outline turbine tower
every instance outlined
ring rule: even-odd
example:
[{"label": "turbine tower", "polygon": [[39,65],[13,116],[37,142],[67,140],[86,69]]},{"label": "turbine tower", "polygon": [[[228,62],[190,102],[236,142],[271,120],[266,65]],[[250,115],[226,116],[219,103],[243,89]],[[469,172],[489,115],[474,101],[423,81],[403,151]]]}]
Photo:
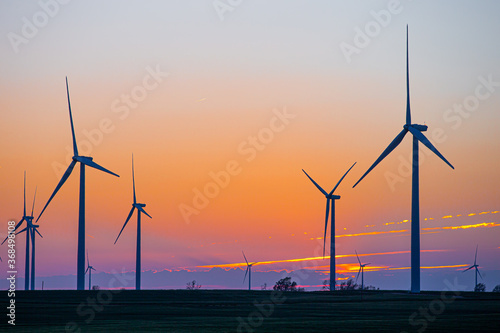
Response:
[{"label": "turbine tower", "polygon": [[302,170],[311,181],[318,189],[322,193],[325,195],[326,201],[325,227],[324,232],[324,238],[323,257],[325,257],[326,237],[328,222],[328,216],[331,210],[331,228],[330,261],[330,291],[335,290],[336,282],[335,276],[336,272],[335,253],[335,200],[339,200],[341,197],[333,194],[342,181],[349,172],[354,166],[357,163],[355,162],[347,171],[338,182],[329,194],[315,182],[307,173],[303,168]]},{"label": "turbine tower", "polygon": [[476,289],[477,283],[477,275],[479,274],[482,280],[482,277],[479,271],[477,263],[477,258],[478,244],[476,247],[476,250],[474,264],[468,268],[461,272],[465,272],[473,268],[475,269],[475,283],[474,290]]},{"label": "turbine tower", "polygon": [[[12,232],[17,234],[21,232],[16,233],[16,232],[25,220],[27,227],[20,232],[26,231],[26,245],[25,268],[25,290],[29,290],[30,274],[30,235],[31,231],[30,225],[32,224],[33,216],[33,210],[31,215],[27,215],[26,210],[26,170],[24,173],[24,201],[23,216],[21,220],[17,224]],[[8,239],[8,235],[3,241],[2,244]],[[35,195],[36,197],[36,190]],[[34,200],[33,205],[34,207]]]},{"label": "turbine tower", "polygon": [[92,157],[82,156],[78,154],[78,151],[75,134],[73,123],[70,101],[69,89],[67,77],[66,78],[67,97],[72,137],[73,149],[74,155],[71,163],[67,169],[50,197],[37,219],[36,222],[38,221],[49,204],[59,190],[70,176],[77,162],[80,162],[80,179],[79,202],[78,236],[77,269],[77,290],[84,290],[85,266],[85,165],[102,171],[118,177],[118,175],[108,170],[94,162]]},{"label": "turbine tower", "polygon": [[38,230],[39,226],[35,224],[31,224],[31,236],[32,246],[31,267],[31,290],[35,290],[35,257],[36,259],[35,252],[35,244],[36,232],[40,237],[44,238],[43,237]]},{"label": "turbine tower", "polygon": [[258,262],[250,263],[248,262],[246,257],[243,251],[242,252],[247,265],[247,269],[244,277],[243,284],[245,280],[248,273],[249,279],[249,285],[248,290],[251,290],[251,269],[253,265],[258,264]]},{"label": "turbine tower", "polygon": [[356,279],[356,283],[358,279],[361,272],[362,282],[361,290],[364,290],[364,267],[370,264],[371,263],[362,264],[360,260],[356,250],[355,251],[357,257],[358,263],[359,261],[360,268],[357,275]]},{"label": "turbine tower", "polygon": [[91,290],[91,273],[93,269],[95,271],[94,267],[89,264],[89,260],[88,251],[87,249],[87,268],[85,272],[85,275],[88,271],[89,275],[89,290]]},{"label": "turbine tower", "polygon": [[420,228],[419,221],[420,217],[419,210],[419,151],[418,144],[419,140],[423,144],[440,158],[453,169],[455,169],[421,132],[427,131],[427,125],[412,124],[411,119],[410,102],[408,48],[408,27],[407,25],[406,35],[407,39],[406,44],[406,86],[407,94],[406,117],[406,122],[403,129],[382,153],[379,157],[365,173],[356,183],[353,188],[377,165],[399,145],[409,131],[413,136],[413,150],[412,173],[412,189],[411,212],[411,293],[420,293]]},{"label": "turbine tower", "polygon": [[135,186],[134,167],[133,154],[132,156],[132,165],[133,187],[133,201],[132,208],[121,230],[114,243],[115,245],[124,229],[131,217],[135,209],[137,209],[137,236],[136,259],[136,290],[141,290],[141,213],[143,213],[150,218],[152,217],[143,209],[147,204],[137,203],[136,198]]}]

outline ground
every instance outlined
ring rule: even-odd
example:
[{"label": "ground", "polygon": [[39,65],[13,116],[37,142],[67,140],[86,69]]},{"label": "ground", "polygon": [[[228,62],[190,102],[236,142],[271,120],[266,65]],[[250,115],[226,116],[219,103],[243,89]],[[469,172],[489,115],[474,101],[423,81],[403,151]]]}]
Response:
[{"label": "ground", "polygon": [[[362,295],[359,291],[331,292],[289,292],[226,290],[127,290],[65,291],[16,291],[15,327],[9,327],[5,315],[0,326],[0,331],[33,332],[110,332],[114,331],[143,332],[153,331],[164,332],[358,332],[378,331],[383,332],[497,332],[500,322],[500,293],[444,292],[423,292],[419,294],[390,291],[367,291]],[[10,304],[6,291],[2,296],[2,304]]]}]

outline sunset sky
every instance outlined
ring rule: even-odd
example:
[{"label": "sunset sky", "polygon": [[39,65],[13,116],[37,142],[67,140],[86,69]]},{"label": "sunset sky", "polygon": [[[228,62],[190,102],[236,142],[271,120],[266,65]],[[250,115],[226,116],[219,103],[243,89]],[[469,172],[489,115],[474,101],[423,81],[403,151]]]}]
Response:
[{"label": "sunset sky", "polygon": [[[47,0],[22,2],[9,0],[0,2],[0,143],[0,220],[5,238],[8,220],[20,221],[23,206],[23,172],[27,171],[27,203],[30,208],[37,185],[36,218],[72,159],[71,136],[65,85],[67,75],[79,152],[119,175],[120,179],[87,167],[86,178],[86,244],[94,267],[101,271],[135,270],[136,215],[113,246],[132,204],[131,157],[134,153],[137,197],[153,219],[142,218],[142,270],[182,269],[201,271],[213,266],[243,263],[242,249],[250,260],[270,263],[254,267],[254,271],[308,268],[328,271],[328,260],[308,260],[305,267],[297,259],[322,257],[325,199],[300,170],[304,170],[329,192],[351,165],[358,162],[335,192],[342,197],[336,202],[337,270],[344,278],[356,262],[354,250],[376,270],[387,270],[385,281],[390,287],[390,271],[410,266],[410,136],[354,189],[353,185],[401,130],[405,120],[405,28],[409,24],[410,84],[413,122],[430,126],[425,134],[454,166],[455,171],[426,149],[422,149],[420,173],[421,259],[423,289],[437,288],[438,272],[456,273],[463,282],[472,283],[474,273],[458,275],[459,270],[473,264],[475,247],[479,244],[479,262],[488,290],[500,282],[500,133],[500,38],[499,3],[495,1],[313,1],[226,1],[65,1]],[[38,222],[44,239],[37,238],[37,276],[76,274],[79,167],[73,173]],[[24,274],[24,236],[19,236],[17,250],[20,275]],[[2,277],[6,276],[6,243],[0,249]],[[410,286],[408,271],[400,284]],[[370,284],[383,285],[382,274]]]}]

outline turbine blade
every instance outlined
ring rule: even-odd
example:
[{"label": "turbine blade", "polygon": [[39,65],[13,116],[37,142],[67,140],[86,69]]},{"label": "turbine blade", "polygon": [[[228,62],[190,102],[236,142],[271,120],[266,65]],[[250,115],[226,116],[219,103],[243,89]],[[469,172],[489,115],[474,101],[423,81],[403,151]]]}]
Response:
[{"label": "turbine blade", "polygon": [[23,217],[26,216],[26,171],[24,171],[24,204]]},{"label": "turbine blade", "polygon": [[388,155],[400,144],[406,134],[408,130],[407,129],[403,129],[389,145],[383,152],[379,157],[365,173],[356,183],[353,187],[354,188],[373,168],[377,165]]},{"label": "turbine blade", "polygon": [[358,261],[360,265],[362,265],[356,250],[355,251],[357,258]]},{"label": "turbine blade", "polygon": [[247,266],[247,269],[244,277],[243,282],[244,283],[249,270],[249,266]]},{"label": "turbine blade", "polygon": [[25,227],[25,228],[15,234],[17,235],[28,230],[26,229],[29,227]]},{"label": "turbine blade", "polygon": [[477,257],[478,246],[477,244],[476,249],[475,258],[474,265],[476,265]]},{"label": "turbine blade", "polygon": [[306,172],[303,168],[302,170],[306,175],[319,190],[326,196],[328,195],[327,192],[318,185]]},{"label": "turbine blade", "polygon": [[482,279],[483,279],[481,274],[478,268],[476,268],[477,272],[481,278]]},{"label": "turbine blade", "polygon": [[248,267],[249,264],[245,255],[243,251],[242,251],[244,258],[247,264]]},{"label": "turbine blade", "polygon": [[88,266],[84,274],[87,274],[88,270],[89,272],[89,268]]},{"label": "turbine blade", "polygon": [[87,251],[87,262],[88,266],[90,266],[89,262],[88,249]]},{"label": "turbine blade", "polygon": [[138,210],[146,215],[150,218],[152,218],[142,207],[138,207]]},{"label": "turbine blade", "polygon": [[433,152],[439,157],[453,169],[454,169],[453,165],[443,156],[421,132],[411,126],[408,126],[408,130],[420,141],[428,148]]},{"label": "turbine blade", "polygon": [[114,243],[115,245],[116,243],[124,229],[131,217],[135,208],[135,206],[133,206],[123,226],[121,230]]},{"label": "turbine blade", "polygon": [[74,156],[78,156],[78,151],[77,147],[75,134],[72,116],[72,114],[70,102],[70,98],[68,80],[66,76],[67,97],[69,110],[70,120],[72,135],[73,142]]},{"label": "turbine blade", "polygon": [[461,272],[465,272],[475,267],[473,266],[472,266],[468,268]]},{"label": "turbine blade", "polygon": [[35,204],[36,196],[37,188],[36,186],[35,190],[33,202],[31,216],[33,217],[34,208]]},{"label": "turbine blade", "polygon": [[35,230],[34,228],[35,232],[39,234],[39,236],[43,238],[43,237],[39,231],[37,231],[39,230],[35,228]]},{"label": "turbine blade", "polygon": [[[19,228],[23,221],[25,221],[24,216],[18,223],[15,228],[14,231],[11,231],[15,233],[15,231]],[[9,238],[8,235],[6,237],[0,245],[3,245],[8,238]]]},{"label": "turbine blade", "polygon": [[330,200],[332,199],[327,198],[326,210],[325,221],[324,238],[323,256],[323,258],[325,257],[326,243],[326,237],[328,222],[329,213],[330,209]]},{"label": "turbine blade", "polygon": [[355,162],[347,171],[343,176],[338,182],[331,192],[330,191],[330,195],[332,195],[340,184],[345,177],[354,166],[357,162]]},{"label": "turbine blade", "polygon": [[136,199],[135,182],[134,170],[134,166],[133,153],[132,156],[132,168],[133,184],[133,200],[134,204],[136,203]]},{"label": "turbine blade", "polygon": [[76,161],[74,160],[73,160],[66,171],[58,184],[53,192],[51,196],[39,215],[35,223],[38,222],[38,221],[49,204],[55,195],[59,190],[68,178],[73,170],[75,165],[76,165]]},{"label": "turbine blade", "polygon": [[407,24],[406,35],[406,52],[406,76],[407,96],[407,100],[406,121],[406,125],[410,125],[411,123],[410,99],[409,80],[409,57],[408,36],[408,26]]},{"label": "turbine blade", "polygon": [[25,221],[25,220],[24,216],[19,223],[18,221],[18,223],[15,227],[14,232],[20,227],[23,221]]},{"label": "turbine blade", "polygon": [[360,268],[357,275],[356,279],[356,283],[358,279],[361,272],[361,266]]},{"label": "turbine blade", "polygon": [[91,160],[87,158],[77,158],[78,161],[88,166],[102,171],[113,175],[117,177],[119,177],[120,176],[99,165]]}]

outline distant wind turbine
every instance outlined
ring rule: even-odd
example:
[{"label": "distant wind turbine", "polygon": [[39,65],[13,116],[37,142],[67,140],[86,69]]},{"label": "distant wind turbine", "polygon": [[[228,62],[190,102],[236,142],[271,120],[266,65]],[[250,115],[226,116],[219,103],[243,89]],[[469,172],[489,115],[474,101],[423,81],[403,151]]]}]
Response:
[{"label": "distant wind turbine", "polygon": [[[30,233],[32,232],[31,227],[33,219],[33,210],[31,215],[27,215],[26,210],[26,170],[24,173],[24,202],[23,215],[22,219],[18,222],[13,231],[13,233],[19,234],[21,232],[26,231],[26,246],[25,267],[25,290],[29,290],[30,276]],[[21,231],[17,233],[16,232],[21,226],[25,220],[27,227]],[[2,244],[8,239],[8,235],[3,241]],[[36,189],[35,191],[35,196],[36,198]],[[34,208],[34,203],[35,199],[34,199],[33,204]]]},{"label": "distant wind turbine", "polygon": [[36,188],[35,191],[32,209],[31,218],[27,220],[27,226],[22,230],[17,233],[18,234],[23,233],[21,232],[26,232],[30,234],[31,242],[31,263],[30,280],[31,284],[30,286],[30,290],[35,290],[35,257],[36,259],[35,250],[35,243],[36,233],[43,238],[43,237],[38,230],[39,227],[40,226],[32,223],[36,196]]},{"label": "distant wind turbine", "polygon": [[357,257],[358,263],[359,261],[360,268],[357,275],[356,279],[356,283],[358,279],[361,272],[362,283],[361,290],[364,290],[364,267],[370,264],[371,263],[362,264],[360,260],[356,250],[355,251]]},{"label": "distant wind turbine", "polygon": [[131,217],[135,209],[137,209],[137,236],[136,259],[136,290],[141,290],[141,213],[143,213],[150,218],[152,217],[143,209],[147,204],[137,203],[136,199],[135,184],[134,169],[134,165],[133,154],[132,156],[132,165],[133,187],[133,201],[132,208],[121,230],[114,243],[115,245],[124,229]]},{"label": "distant wind turbine", "polygon": [[78,151],[72,117],[68,81],[66,76],[67,96],[70,120],[74,155],[71,163],[64,174],[41,212],[36,221],[38,221],[49,204],[59,190],[70,176],[77,162],[80,162],[80,179],[79,202],[78,238],[77,269],[77,290],[84,290],[85,266],[85,165],[113,175],[119,177],[118,175],[106,169],[94,162],[92,157],[80,156]]},{"label": "distant wind turbine", "polygon": [[475,284],[474,291],[477,285],[477,274],[478,276],[478,273],[482,280],[482,277],[479,271],[477,263],[477,258],[478,244],[476,247],[476,250],[474,264],[468,268],[461,272],[465,272],[473,268],[475,269]]},{"label": "distant wind turbine", "polygon": [[335,276],[336,272],[335,255],[335,201],[342,197],[333,194],[342,181],[349,172],[354,166],[357,163],[355,162],[347,171],[338,182],[329,194],[315,182],[307,173],[303,168],[302,170],[311,181],[326,198],[326,208],[325,221],[324,238],[323,257],[325,257],[326,237],[328,222],[328,215],[331,210],[331,228],[330,261],[330,291],[335,290],[336,281]]},{"label": "distant wind turbine", "polygon": [[412,174],[412,188],[411,223],[411,293],[420,293],[420,252],[419,199],[419,152],[418,143],[419,141],[432,151],[454,170],[454,168],[446,159],[421,132],[427,131],[428,126],[411,123],[410,99],[409,82],[408,41],[408,25],[406,35],[407,39],[406,48],[407,46],[406,59],[406,85],[407,95],[406,118],[406,122],[403,129],[382,153],[379,157],[365,173],[356,183],[354,187],[377,165],[401,143],[405,135],[409,132],[413,135],[413,151]]},{"label": "distant wind turbine", "polygon": [[248,290],[251,290],[251,269],[253,265],[258,264],[258,262],[249,263],[243,251],[242,252],[247,265],[247,269],[244,278],[243,282],[244,284],[247,275],[248,273],[249,279],[249,286]]},{"label": "distant wind turbine", "polygon": [[88,249],[87,251],[87,268],[85,272],[85,274],[89,273],[89,290],[91,290],[91,275],[92,270],[95,270],[93,266],[91,266],[89,262]]}]

